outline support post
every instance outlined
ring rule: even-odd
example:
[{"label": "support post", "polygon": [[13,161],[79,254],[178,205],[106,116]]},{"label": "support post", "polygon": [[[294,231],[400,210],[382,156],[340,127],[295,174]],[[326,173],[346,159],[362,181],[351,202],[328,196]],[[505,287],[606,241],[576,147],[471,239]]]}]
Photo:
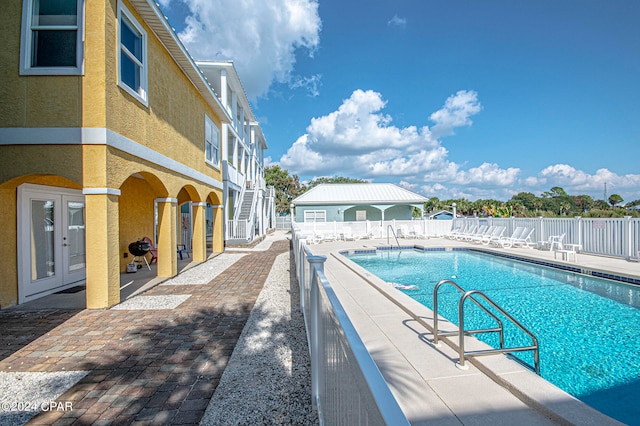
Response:
[{"label": "support post", "polygon": [[120,303],[119,213],[119,200],[120,190],[109,188],[85,188],[83,192],[85,196],[86,250],[86,304],[88,309],[104,309]]},{"label": "support post", "polygon": [[172,277],[177,275],[177,199],[173,198],[160,198],[156,200],[158,207],[158,239],[157,243],[158,257],[157,263],[158,267],[158,277]]},{"label": "support post", "polygon": [[221,253],[224,251],[225,233],[225,219],[223,214],[224,210],[222,205],[213,205],[213,245],[212,249],[214,253]]},{"label": "support post", "polygon": [[321,303],[319,285],[320,285],[316,271],[324,272],[324,263],[327,257],[321,256],[308,256],[307,259],[310,265],[310,277],[306,277],[311,280],[310,303],[311,315],[310,338],[311,359],[312,403],[314,408],[317,409],[320,392],[322,387],[320,369],[320,350],[323,346],[323,340],[321,334],[322,327],[320,314],[321,308]]},{"label": "support post", "polygon": [[194,262],[202,262],[206,261],[206,208],[207,204],[204,202],[195,202],[191,204],[192,208],[193,222],[192,249],[192,258]]}]

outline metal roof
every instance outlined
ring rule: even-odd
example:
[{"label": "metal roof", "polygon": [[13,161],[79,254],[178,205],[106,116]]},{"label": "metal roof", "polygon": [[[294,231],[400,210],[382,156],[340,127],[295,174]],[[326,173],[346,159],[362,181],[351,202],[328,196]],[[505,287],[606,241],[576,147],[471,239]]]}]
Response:
[{"label": "metal roof", "polygon": [[313,188],[292,201],[293,205],[315,205],[360,204],[376,204],[380,205],[391,204],[421,204],[429,199],[393,184],[383,183],[360,183],[358,184],[321,184]]}]

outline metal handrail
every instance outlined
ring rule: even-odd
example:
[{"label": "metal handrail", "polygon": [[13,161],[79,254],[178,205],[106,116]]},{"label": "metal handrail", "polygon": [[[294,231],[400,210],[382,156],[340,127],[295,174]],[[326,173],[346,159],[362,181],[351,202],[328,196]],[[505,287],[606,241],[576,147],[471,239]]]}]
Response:
[{"label": "metal handrail", "polygon": [[400,245],[396,234],[394,229],[393,229],[392,225],[388,225],[387,228],[387,244],[389,244],[389,229],[391,229],[391,231],[395,239],[398,246],[399,248],[400,246]]},{"label": "metal handrail", "polygon": [[[513,352],[534,351],[534,365],[532,366],[520,360],[524,364],[540,375],[540,365],[538,340],[534,334],[497,304],[480,290],[474,290],[466,291],[454,282],[450,280],[443,280],[438,283],[434,289],[434,343],[438,344],[438,336],[459,336],[459,343],[458,347],[459,357],[458,365],[462,368],[465,368],[465,357],[480,356],[502,353],[508,354]],[[440,333],[437,328],[438,322],[437,306],[438,289],[445,284],[450,284],[463,294],[458,303],[458,332],[450,332]],[[503,328],[500,319],[477,300],[473,296],[480,297],[503,315],[522,331],[532,339],[532,345],[506,348],[504,346]],[[468,299],[470,300],[497,321],[499,326],[495,329],[465,330],[464,323],[464,302]],[[464,349],[464,339],[465,335],[469,335],[489,332],[500,332],[500,347],[496,349],[470,351],[466,352]]]},{"label": "metal handrail", "polygon": [[[455,336],[459,334],[457,331],[449,332],[439,332],[438,327],[438,291],[441,286],[445,284],[450,284],[460,292],[464,294],[466,291],[459,286],[458,284],[451,280],[441,280],[434,288],[433,292],[434,308],[433,310],[434,314],[434,324],[433,328],[434,332],[434,344],[439,344],[439,337]],[[492,332],[499,332],[500,348],[504,348],[504,335],[502,321],[487,308],[475,299],[471,298],[474,303],[497,322],[498,326],[492,329],[488,328],[476,330],[470,330],[466,331],[467,335]]]}]

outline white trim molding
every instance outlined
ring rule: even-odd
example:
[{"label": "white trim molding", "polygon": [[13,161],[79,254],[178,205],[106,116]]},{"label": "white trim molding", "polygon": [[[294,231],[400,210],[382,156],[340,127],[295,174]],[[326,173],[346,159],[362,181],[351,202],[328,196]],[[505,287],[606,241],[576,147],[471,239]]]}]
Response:
[{"label": "white trim molding", "polygon": [[85,195],[114,195],[119,196],[121,195],[121,191],[120,189],[110,188],[83,188],[82,192],[84,196]]},{"label": "white trim molding", "polygon": [[178,201],[177,198],[157,198],[156,197],[155,202],[160,203],[176,203],[176,205]]},{"label": "white trim molding", "polygon": [[108,129],[102,128],[0,128],[0,145],[106,145],[117,149],[161,167],[174,171],[194,180],[218,189],[223,190],[222,182],[132,140]]},{"label": "white trim molding", "polygon": [[205,202],[191,202],[192,206],[197,207],[206,207],[207,205],[207,203]]}]

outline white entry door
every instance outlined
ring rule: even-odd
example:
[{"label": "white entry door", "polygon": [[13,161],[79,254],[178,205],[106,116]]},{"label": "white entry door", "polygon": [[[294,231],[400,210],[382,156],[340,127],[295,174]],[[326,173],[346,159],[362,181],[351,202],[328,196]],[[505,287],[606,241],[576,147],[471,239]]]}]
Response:
[{"label": "white entry door", "polygon": [[86,278],[85,226],[85,209],[84,198],[81,191],[36,185],[26,184],[18,187],[18,252],[19,304],[84,282]]}]

